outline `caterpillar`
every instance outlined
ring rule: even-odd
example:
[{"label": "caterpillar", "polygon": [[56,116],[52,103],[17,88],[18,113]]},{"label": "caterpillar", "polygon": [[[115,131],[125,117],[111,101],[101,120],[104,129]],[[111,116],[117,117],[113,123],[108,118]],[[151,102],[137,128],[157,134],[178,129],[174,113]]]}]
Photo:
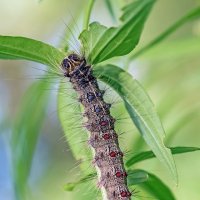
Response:
[{"label": "caterpillar", "polygon": [[103,199],[112,200],[131,200],[131,193],[128,188],[127,183],[127,175],[126,171],[124,167],[123,157],[123,153],[119,147],[118,136],[115,130],[115,119],[111,116],[110,111],[111,104],[106,103],[103,98],[104,92],[100,90],[98,85],[97,80],[93,75],[91,65],[87,64],[86,59],[78,54],[73,53],[64,58],[61,63],[61,67],[63,71],[63,75],[68,78],[78,95],[79,101],[84,107],[84,112],[83,116],[87,118],[85,125],[90,134],[89,143],[94,153],[93,163],[94,163],[98,176],[98,184],[101,189],[103,195]]}]

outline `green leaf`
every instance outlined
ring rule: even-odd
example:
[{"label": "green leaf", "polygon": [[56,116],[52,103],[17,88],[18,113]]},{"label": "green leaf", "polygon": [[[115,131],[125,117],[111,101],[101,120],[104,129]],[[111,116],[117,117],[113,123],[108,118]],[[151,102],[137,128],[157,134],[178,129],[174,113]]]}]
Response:
[{"label": "green leaf", "polygon": [[43,81],[41,81],[33,84],[27,91],[25,95],[21,104],[21,108],[19,113],[17,114],[12,130],[11,146],[12,150],[12,159],[13,179],[15,190],[16,198],[20,200],[26,199],[25,197],[27,186],[27,181],[30,173],[32,161],[39,133],[41,129],[45,114],[46,110],[49,93],[43,91],[48,88],[49,84]]},{"label": "green leaf", "polygon": [[147,51],[151,49],[156,45],[158,44],[179,28],[188,22],[196,19],[200,17],[200,7],[197,8],[193,10],[176,22],[160,35],[151,42],[134,54],[130,57],[130,59],[134,59]]},{"label": "green leaf", "polygon": [[[130,158],[128,160],[126,163],[126,166],[129,167],[141,161],[148,160],[146,159],[154,158],[155,156],[155,154],[151,151],[144,151],[146,152],[142,152],[134,155]],[[200,148],[196,147],[170,147],[172,154],[178,154],[190,152],[196,151],[200,150]]]},{"label": "green leaf", "polygon": [[177,173],[174,161],[170,151],[164,144],[163,140],[165,135],[161,122],[156,112],[153,104],[151,100],[148,95],[142,87],[136,80],[132,78],[132,76],[122,69],[112,65],[107,65],[105,66],[98,66],[94,68],[94,73],[98,78],[106,83],[114,89],[121,96],[124,101],[127,110],[132,120],[140,132],[145,141],[149,146],[157,157],[170,171],[177,183]]},{"label": "green leaf", "polygon": [[96,46],[98,42],[103,36],[107,29],[107,27],[102,25],[101,24],[97,22],[94,22],[89,25],[89,29],[88,30],[84,30],[80,35],[79,39],[80,39],[84,48],[86,52],[86,57],[88,58],[88,62],[91,62],[92,64],[91,58],[88,57],[90,56],[89,54],[91,51],[92,53],[95,46]]},{"label": "green leaf", "polygon": [[169,187],[164,183],[156,176],[150,173],[143,170],[141,170],[147,173],[149,178],[148,179],[147,181],[140,184],[139,186],[155,197],[156,199],[161,200],[174,200],[176,199],[173,194]]},{"label": "green leaf", "polygon": [[85,30],[80,34],[80,39],[84,47],[87,47],[86,50],[89,51],[87,56],[90,63],[93,64],[99,63],[113,57],[125,55],[131,52],[135,47],[138,44],[143,27],[149,13],[155,1],[156,0],[142,0],[138,1],[134,1],[123,8],[123,14],[120,19],[123,21],[122,25],[118,27],[107,28],[103,26],[96,22],[89,25],[89,30]]},{"label": "green leaf", "polygon": [[83,171],[88,173],[88,167],[89,167],[91,163],[90,162],[92,158],[91,152],[87,144],[88,136],[88,132],[83,128],[82,115],[81,108],[79,104],[78,99],[76,92],[72,90],[71,85],[68,84],[64,82],[61,82],[60,84],[58,98],[58,112],[61,124],[65,135],[71,150],[76,160],[83,164],[80,165]]},{"label": "green leaf", "polygon": [[0,36],[0,58],[3,59],[23,59],[33,61],[47,65],[57,68],[61,61],[64,56],[64,54],[60,51],[54,47],[42,42],[35,40],[23,37],[4,36]]},{"label": "green leaf", "polygon": [[144,172],[146,171],[141,170],[137,169],[139,170],[128,170],[128,175],[127,180],[128,186],[135,185],[142,183],[148,180],[149,176],[148,178],[148,173]]}]

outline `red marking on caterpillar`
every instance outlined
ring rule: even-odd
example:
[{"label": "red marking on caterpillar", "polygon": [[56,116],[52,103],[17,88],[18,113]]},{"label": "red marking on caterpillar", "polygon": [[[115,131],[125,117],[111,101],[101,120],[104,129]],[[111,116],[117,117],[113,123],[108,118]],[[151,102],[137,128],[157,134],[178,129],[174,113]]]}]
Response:
[{"label": "red marking on caterpillar", "polygon": [[105,126],[109,124],[109,122],[107,121],[101,121],[100,124],[101,126]]},{"label": "red marking on caterpillar", "polygon": [[112,152],[109,153],[110,157],[116,157],[117,156],[117,152],[112,151]]},{"label": "red marking on caterpillar", "polygon": [[121,197],[130,197],[131,195],[132,194],[128,191],[123,191],[120,193]]},{"label": "red marking on caterpillar", "polygon": [[85,126],[90,133],[90,137],[88,142],[94,150],[95,153],[93,162],[96,168],[98,168],[99,174],[99,182],[99,186],[104,192],[104,198],[110,200],[130,200],[131,193],[129,192],[127,184],[127,176],[126,172],[124,168],[123,158],[123,154],[119,147],[118,141],[118,137],[114,129],[115,120],[110,114],[110,109],[109,111],[111,105],[106,103],[103,98],[104,91],[100,90],[96,79],[93,75],[91,66],[87,64],[86,59],[76,54],[71,54],[63,60],[61,64],[64,76],[68,77],[74,89],[78,94],[79,98],[79,102],[83,105],[84,109],[84,115],[87,119]]},{"label": "red marking on caterpillar", "polygon": [[92,136],[90,138],[88,142],[93,148],[96,148],[101,146],[110,145],[114,142],[113,141],[114,139],[117,143],[116,139],[117,141],[117,136],[116,138],[117,134],[113,131],[109,130],[109,132],[105,133],[104,132],[96,133]]},{"label": "red marking on caterpillar", "polygon": [[104,139],[106,140],[110,139],[111,136],[109,135],[111,134],[105,133],[103,136]]}]

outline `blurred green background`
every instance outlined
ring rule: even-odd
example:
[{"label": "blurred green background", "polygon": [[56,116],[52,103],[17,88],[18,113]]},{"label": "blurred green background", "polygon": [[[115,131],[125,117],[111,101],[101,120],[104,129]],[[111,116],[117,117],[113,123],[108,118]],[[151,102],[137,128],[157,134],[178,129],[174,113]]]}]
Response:
[{"label": "blurred green background", "polygon": [[[130,63],[129,70],[141,83],[148,92],[153,101],[162,120],[167,135],[166,140],[167,146],[200,146],[200,67],[200,20],[196,20],[181,28],[160,44]],[[58,87],[55,83],[55,88],[52,88],[52,98],[50,99],[47,113],[34,156],[29,182],[30,190],[28,199],[55,199],[59,200],[70,199],[88,199],[83,192],[78,188],[72,193],[64,191],[63,184],[74,180],[73,176],[79,173],[77,161],[73,159],[66,141],[56,113],[57,106],[56,97]],[[82,28],[84,12],[88,2],[87,0],[41,0],[33,0],[29,1],[23,0],[0,0],[0,35],[18,35],[37,39],[51,44],[58,47],[66,30],[66,24],[70,25],[76,23],[71,29],[74,35],[78,35]],[[41,77],[43,73],[44,66],[26,61],[0,61],[0,183],[0,200],[15,200],[11,172],[11,152],[10,147],[11,125],[19,111],[19,105],[27,88]],[[173,191],[178,200],[200,200],[200,165],[199,152],[175,156],[179,177],[179,183],[177,187],[158,161],[154,159],[138,164],[134,168],[142,168],[159,176]],[[136,50],[140,48],[157,36],[182,16],[200,4],[199,0],[158,0],[147,22],[140,42]],[[117,125],[120,130],[127,130],[121,142],[125,149],[140,152],[148,147],[141,141],[138,132],[129,121],[124,120]],[[92,13],[92,21],[99,21],[106,25],[112,25],[113,21],[103,0],[97,0]],[[114,11],[119,17],[119,9],[124,0],[113,0]],[[120,113],[125,112],[120,104],[116,104],[113,112]],[[115,59],[119,66],[124,67],[124,58]],[[155,198],[141,192],[139,199]],[[95,188],[90,183],[89,188],[85,193],[90,192]],[[126,142],[130,140],[128,148]]]}]

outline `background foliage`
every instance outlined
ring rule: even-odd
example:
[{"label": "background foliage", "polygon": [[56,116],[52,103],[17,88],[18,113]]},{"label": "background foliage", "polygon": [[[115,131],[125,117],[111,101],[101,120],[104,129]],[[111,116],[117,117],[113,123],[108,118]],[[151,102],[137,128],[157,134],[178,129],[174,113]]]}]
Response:
[{"label": "background foliage", "polygon": [[[125,67],[141,82],[152,98],[162,119],[167,135],[166,141],[168,146],[199,146],[198,133],[199,109],[198,96],[199,83],[198,54],[200,47],[199,39],[198,20],[194,21],[178,31],[158,46],[148,51],[133,61],[126,62],[124,58],[116,59],[112,60],[122,67]],[[0,141],[2,141],[2,162],[10,166],[5,159],[5,153],[13,156],[10,145],[17,145],[21,146],[19,138],[10,138],[11,126],[10,122],[23,120],[21,121],[28,125],[24,129],[30,133],[40,127],[32,127],[31,123],[35,120],[43,119],[43,111],[47,105],[48,100],[38,102],[38,111],[33,115],[34,111],[25,107],[23,113],[20,108],[16,113],[16,105],[27,104],[31,107],[31,102],[37,101],[37,96],[41,100],[41,91],[46,93],[45,99],[49,92],[58,90],[57,82],[55,81],[55,75],[49,73],[48,77],[42,77],[42,73],[38,74],[37,70],[31,70],[25,65],[30,65],[45,70],[44,67],[31,63],[10,61],[12,62],[2,62],[1,69],[1,86],[2,90],[1,95],[1,104],[4,105],[0,117],[1,121],[0,125],[1,129]],[[81,188],[75,193],[64,192],[61,185],[67,182],[76,180],[78,177],[70,177],[72,173],[69,169],[73,168],[73,174],[77,174],[78,170],[77,165],[71,156],[70,152],[66,150],[66,145],[60,128],[56,119],[56,114],[51,110],[56,110],[55,105],[55,101],[51,101],[47,111],[47,115],[46,122],[40,134],[36,152],[33,158],[33,167],[31,168],[25,164],[28,171],[31,170],[31,177],[29,180],[31,191],[27,191],[29,199],[52,198],[63,199],[68,198],[79,199],[78,194],[81,190]],[[40,26],[42,31],[34,30],[34,25],[29,31],[29,24],[20,23],[21,26],[14,32],[12,25],[13,21],[9,23],[11,27],[5,27],[1,34],[6,35],[20,35],[27,36],[49,42],[54,39],[54,44],[56,43],[53,35],[57,36],[57,42],[60,38],[53,32],[56,32],[64,26],[62,22],[57,23],[65,14],[64,6],[71,7],[70,1],[63,1],[63,7],[52,0],[48,3],[44,1],[40,3],[36,2],[32,5],[24,2],[18,5],[19,9],[26,10],[30,7],[33,13],[25,22],[31,22],[31,20]],[[155,159],[147,161],[134,166],[148,171],[152,172],[163,179],[176,195],[177,199],[198,199],[198,159],[194,159],[199,153],[194,153],[175,157],[179,174],[179,185],[177,188],[165,171]],[[136,50],[138,50],[162,31],[166,29],[168,24],[172,24],[191,9],[197,7],[197,3],[185,0],[184,3],[166,2],[162,1],[158,2],[149,19],[142,38],[141,42]],[[27,171],[23,171],[19,165],[15,168],[16,176],[9,176],[10,172],[9,167],[2,165],[3,173],[1,192],[2,198],[13,199],[13,187],[11,177],[22,177],[15,186],[16,191],[20,191],[20,184],[23,185],[23,176],[19,176],[21,172],[26,175]],[[130,150],[136,153],[146,149],[146,146],[138,134],[132,134],[137,132],[128,120],[118,125],[121,130],[126,130],[127,134],[122,139],[122,144],[124,138],[130,142]],[[110,25],[118,12],[118,3],[122,5],[122,1],[115,2],[113,10],[109,3],[113,1],[104,1],[108,7],[108,11],[103,3],[101,4],[103,12],[107,13],[111,20],[110,23],[103,21],[102,14],[95,12],[94,18],[98,21],[101,20],[103,24]],[[23,97],[22,93],[27,86],[38,78],[42,78],[44,82],[29,89],[29,93]],[[19,10],[15,9],[14,14],[6,12],[8,21],[13,14],[16,20],[22,20]],[[119,105],[113,112],[117,114],[124,112],[124,107]],[[13,10],[9,6],[10,1],[2,2],[4,8],[2,14],[6,9]],[[25,144],[24,149],[28,148],[28,153],[36,145],[33,139],[33,145],[28,145],[22,141]],[[193,19],[198,16],[198,10],[195,12],[186,19]],[[138,187],[138,190],[148,190],[149,186],[148,184]],[[156,183],[157,178],[149,172],[150,180]],[[75,17],[80,14],[75,5],[73,5],[74,13]],[[14,131],[20,130],[20,124],[16,122],[14,126]],[[42,63],[53,62],[47,55],[47,60],[41,60]],[[51,26],[52,30],[48,32],[42,25]],[[149,194],[142,193],[143,199],[151,195],[156,195],[151,193]],[[34,11],[43,13],[40,18]],[[35,99],[30,98],[30,93],[34,93]],[[74,33],[78,32],[76,27],[72,27]],[[130,58],[136,58],[137,53],[130,56]],[[52,34],[52,37],[45,37],[47,33]],[[49,91],[49,89],[49,83],[54,84]],[[56,95],[55,92],[51,92],[51,97]],[[170,16],[164,13],[169,13],[169,9],[172,14]],[[14,155],[25,157],[14,152]],[[28,120],[27,116],[31,116],[31,120]],[[45,19],[52,22],[49,24]],[[72,17],[68,20],[74,21]],[[8,56],[4,53],[2,57]],[[91,187],[91,183],[86,183]],[[89,195],[86,190],[85,195]],[[27,16],[26,11],[23,15]],[[37,92],[34,90],[38,87]],[[34,36],[34,32],[38,34]],[[12,141],[9,145],[8,141]],[[172,195],[169,199],[173,199]],[[82,3],[77,1],[77,4]],[[98,8],[98,3],[95,8]],[[38,23],[36,16],[38,16]]]}]

